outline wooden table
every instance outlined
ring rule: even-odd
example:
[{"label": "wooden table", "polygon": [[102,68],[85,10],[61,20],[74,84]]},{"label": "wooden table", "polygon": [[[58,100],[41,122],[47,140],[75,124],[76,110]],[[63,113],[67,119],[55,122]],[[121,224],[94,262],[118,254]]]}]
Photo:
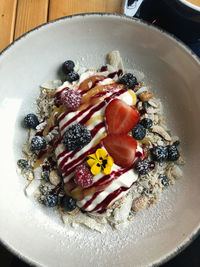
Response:
[{"label": "wooden table", "polygon": [[46,22],[65,16],[74,14],[78,13],[93,12],[99,12],[120,13],[121,8],[122,0],[0,0],[0,51],[3,49],[17,38],[26,32],[35,27]]}]

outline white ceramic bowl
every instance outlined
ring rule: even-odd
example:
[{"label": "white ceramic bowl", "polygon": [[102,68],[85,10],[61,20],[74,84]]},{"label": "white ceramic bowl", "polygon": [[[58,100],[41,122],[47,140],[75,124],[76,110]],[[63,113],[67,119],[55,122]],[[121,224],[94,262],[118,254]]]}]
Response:
[{"label": "white ceramic bowl", "polygon": [[[97,14],[73,16],[61,19],[38,28],[25,35],[5,50],[0,57],[0,82],[1,88],[0,103],[0,116],[1,126],[0,149],[1,174],[0,185],[0,236],[3,243],[15,253],[29,262],[39,266],[83,266],[146,266],[165,261],[176,253],[197,234],[200,226],[200,174],[199,170],[200,162],[199,141],[200,125],[199,121],[200,111],[200,92],[199,88],[200,80],[200,65],[196,57],[183,45],[168,35],[153,27],[135,20],[119,15]],[[16,174],[16,162],[21,156],[21,147],[27,135],[20,123],[25,113],[34,111],[33,101],[39,93],[39,85],[45,80],[58,78],[58,68],[63,61],[70,58],[79,61],[81,65],[92,66],[100,66],[104,63],[105,55],[113,49],[119,49],[127,68],[135,67],[145,73],[146,83],[150,85],[155,94],[161,98],[164,103],[168,124],[181,139],[186,162],[184,170],[184,178],[168,189],[163,195],[160,201],[149,210],[139,213],[126,229],[119,231],[108,230],[104,235],[83,228],[73,229],[63,225],[58,215],[51,210],[42,207],[33,200],[26,198],[23,191],[25,183],[24,179]]]}]

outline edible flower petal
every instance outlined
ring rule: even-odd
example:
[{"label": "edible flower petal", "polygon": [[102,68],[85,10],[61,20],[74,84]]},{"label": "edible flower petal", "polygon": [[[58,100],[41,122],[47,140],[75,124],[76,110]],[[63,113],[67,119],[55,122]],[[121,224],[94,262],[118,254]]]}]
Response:
[{"label": "edible flower petal", "polygon": [[91,173],[94,175],[96,175],[102,172],[107,175],[110,174],[111,170],[112,167],[114,162],[112,157],[108,155],[107,151],[103,149],[97,149],[95,153],[88,156],[87,163],[91,168]]}]

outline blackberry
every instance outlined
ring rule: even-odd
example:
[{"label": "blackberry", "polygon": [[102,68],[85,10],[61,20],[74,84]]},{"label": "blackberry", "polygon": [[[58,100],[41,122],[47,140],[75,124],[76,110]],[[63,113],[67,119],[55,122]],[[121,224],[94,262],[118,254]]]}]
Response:
[{"label": "blackberry", "polygon": [[77,72],[71,71],[73,72],[69,72],[67,75],[67,76],[66,80],[70,82],[71,82],[75,81],[79,79],[79,74]]},{"label": "blackberry", "polygon": [[46,195],[44,199],[44,202],[45,206],[50,207],[55,207],[58,203],[58,196],[57,195],[49,194],[50,195]]},{"label": "blackberry", "polygon": [[69,212],[73,211],[76,207],[76,199],[75,201],[72,197],[65,195],[62,199],[62,200],[61,204],[64,210]]},{"label": "blackberry", "polygon": [[36,127],[39,123],[39,121],[36,115],[34,114],[28,114],[24,119],[24,126],[27,128],[31,128],[35,129]]},{"label": "blackberry", "polygon": [[139,140],[145,139],[144,138],[146,135],[146,130],[143,125],[139,124],[137,124],[132,130],[132,135],[134,139]]},{"label": "blackberry", "polygon": [[17,161],[18,168],[19,167],[22,169],[29,169],[30,168],[30,164],[25,160],[23,159],[21,159]]},{"label": "blackberry", "polygon": [[168,151],[167,147],[161,146],[156,146],[154,147],[153,147],[151,151],[151,155],[154,161],[161,162],[162,162],[168,158]]},{"label": "blackberry", "polygon": [[140,161],[136,164],[135,169],[140,175],[146,175],[150,170],[150,162],[147,160],[142,160]]},{"label": "blackberry", "polygon": [[178,150],[176,146],[175,145],[172,145],[167,147],[168,149],[168,160],[171,161],[175,161],[179,159],[180,155]]},{"label": "blackberry", "polygon": [[62,66],[62,69],[65,74],[67,74],[73,71],[74,69],[75,64],[74,63],[72,60],[68,60],[64,62]]},{"label": "blackberry", "polygon": [[31,143],[31,151],[34,151],[44,149],[46,148],[46,141],[44,137],[38,136],[36,136],[32,138]]},{"label": "blackberry", "polygon": [[91,133],[84,125],[79,124],[75,124],[69,127],[68,128],[63,138],[63,142],[66,147],[68,151],[76,150],[80,150],[82,148],[90,142],[92,138]]},{"label": "blackberry", "polygon": [[166,175],[162,174],[161,173],[158,177],[158,179],[160,179],[162,184],[165,186],[169,186],[169,180]]},{"label": "blackberry", "polygon": [[147,118],[145,118],[141,120],[140,123],[142,125],[147,129],[151,128],[153,123],[151,119]]},{"label": "blackberry", "polygon": [[120,83],[124,84],[127,88],[132,88],[132,90],[135,86],[136,85],[138,84],[137,80],[135,76],[132,75],[134,74],[128,73],[126,74],[125,74],[121,77],[120,82]]}]

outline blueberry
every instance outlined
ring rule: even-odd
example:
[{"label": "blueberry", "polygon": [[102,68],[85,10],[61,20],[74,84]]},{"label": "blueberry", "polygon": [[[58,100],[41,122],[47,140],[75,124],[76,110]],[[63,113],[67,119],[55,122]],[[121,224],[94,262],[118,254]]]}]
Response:
[{"label": "blueberry", "polygon": [[30,168],[30,164],[25,160],[23,159],[21,159],[17,161],[17,164],[20,168],[25,169],[29,169]]},{"label": "blueberry", "polygon": [[49,180],[49,171],[48,170],[44,170],[42,173],[42,177],[47,183]]},{"label": "blueberry", "polygon": [[151,128],[153,123],[151,119],[147,118],[145,118],[141,120],[140,123],[142,125],[147,129]]},{"label": "blueberry", "polygon": [[151,151],[151,155],[154,161],[161,162],[162,162],[168,158],[168,151],[167,147],[161,146],[156,146],[154,147],[153,147]]},{"label": "blueberry", "polygon": [[179,159],[180,155],[178,150],[176,146],[175,145],[172,145],[167,147],[168,149],[168,160],[171,161],[175,161]]},{"label": "blueberry", "polygon": [[161,173],[158,177],[158,179],[160,179],[162,184],[165,186],[169,186],[169,180],[166,175],[162,174]]},{"label": "blueberry", "polygon": [[37,116],[34,114],[28,114],[24,119],[24,126],[27,128],[31,128],[35,129],[36,127],[39,123]]},{"label": "blueberry", "polygon": [[146,130],[143,125],[139,124],[137,124],[132,130],[132,134],[133,138],[135,138],[137,140],[142,140],[146,135]]},{"label": "blueberry", "polygon": [[71,82],[75,81],[79,79],[79,74],[77,72],[71,71],[73,72],[69,72],[67,75],[67,76],[66,80],[70,82]]},{"label": "blueberry", "polygon": [[58,203],[58,196],[57,195],[49,194],[50,195],[46,195],[44,199],[44,202],[45,206],[50,207],[55,207]]},{"label": "blueberry", "polygon": [[135,169],[140,175],[146,175],[150,170],[150,162],[147,160],[142,160],[140,161],[136,164]]},{"label": "blueberry", "polygon": [[64,62],[62,66],[62,69],[65,74],[69,74],[68,73],[73,71],[74,70],[74,66],[75,66],[74,62],[70,60],[68,60]]},{"label": "blueberry", "polygon": [[150,169],[152,169],[152,171],[155,167],[155,163],[152,161],[149,162]]},{"label": "blueberry", "polygon": [[79,150],[89,143],[90,142],[92,138],[91,133],[84,125],[79,124],[75,124],[69,127],[68,128],[63,138],[63,142],[66,147],[68,151],[75,150]]},{"label": "blueberry", "polygon": [[132,75],[134,74],[128,73],[126,74],[125,74],[121,77],[120,82],[120,83],[124,84],[127,88],[132,88],[132,90],[135,86],[136,85],[138,84],[137,80],[135,76]]},{"label": "blueberry", "polygon": [[173,145],[177,147],[178,146],[180,145],[180,141],[178,140],[174,142]]},{"label": "blueberry", "polygon": [[31,143],[31,151],[39,150],[47,148],[46,147],[46,139],[45,141],[44,137],[38,136],[36,136],[32,138]]},{"label": "blueberry", "polygon": [[44,195],[48,195],[50,190],[48,186],[46,185],[40,185],[39,190],[40,188],[41,193]]},{"label": "blueberry", "polygon": [[147,101],[144,101],[143,103],[142,101],[142,105],[145,110],[147,110],[150,105],[149,104]]},{"label": "blueberry", "polygon": [[72,197],[65,195],[62,199],[61,206],[62,204],[63,209],[69,212],[73,211],[76,207],[76,199],[75,201]]}]

